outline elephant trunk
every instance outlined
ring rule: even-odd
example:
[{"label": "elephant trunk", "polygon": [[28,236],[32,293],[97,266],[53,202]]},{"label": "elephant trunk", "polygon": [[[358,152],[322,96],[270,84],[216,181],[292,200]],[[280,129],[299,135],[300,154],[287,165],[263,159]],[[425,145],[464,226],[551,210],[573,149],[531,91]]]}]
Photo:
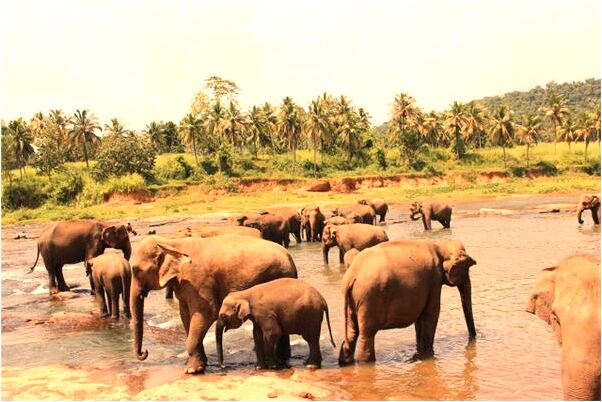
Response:
[{"label": "elephant trunk", "polygon": [[470,339],[476,338],[476,331],[474,321],[472,308],[471,289],[471,285],[470,278],[467,278],[466,282],[458,285],[458,289],[460,293],[462,305],[466,323],[468,330]]},{"label": "elephant trunk", "polygon": [[137,359],[141,361],[145,360],[148,355],[148,351],[146,350],[142,353],[143,326],[144,300],[144,296],[140,285],[136,279],[133,279],[130,294],[130,308],[132,316],[132,324],[134,328],[134,353]]},{"label": "elephant trunk", "polygon": [[132,249],[129,239],[128,238],[122,249],[124,256],[125,259],[129,261],[130,257],[131,257]]},{"label": "elephant trunk", "polygon": [[322,246],[323,260],[325,265],[328,265],[329,261],[328,260],[328,254],[330,247],[329,247],[325,245]]},{"label": "elephant trunk", "polygon": [[411,220],[415,221],[420,219],[422,216],[423,215],[419,212],[412,212],[410,216]]},{"label": "elephant trunk", "polygon": [[585,209],[581,206],[580,206],[577,211],[577,215],[578,221],[579,224],[583,224],[585,222],[582,219],[582,214],[584,210]]},{"label": "elephant trunk", "polygon": [[218,319],[215,330],[216,340],[216,350],[217,348],[218,361],[221,368],[225,368],[223,356],[223,334],[225,327],[222,321]]}]

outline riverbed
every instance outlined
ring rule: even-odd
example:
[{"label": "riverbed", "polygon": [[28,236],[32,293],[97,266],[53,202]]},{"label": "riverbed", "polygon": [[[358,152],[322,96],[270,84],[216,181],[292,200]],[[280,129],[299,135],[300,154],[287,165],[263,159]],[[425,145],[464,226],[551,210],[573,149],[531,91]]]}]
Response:
[{"label": "riverbed", "polygon": [[[206,375],[192,377],[184,374],[184,337],[176,300],[166,302],[162,291],[151,292],[145,304],[146,325],[143,347],[150,351],[147,361],[137,362],[131,351],[132,335],[126,318],[115,321],[100,320],[82,263],[64,267],[66,282],[76,287],[59,297],[49,298],[47,275],[41,260],[33,274],[24,274],[35,260],[36,239],[14,240],[2,235],[2,399],[360,399],[364,400],[453,399],[549,400],[562,398],[559,345],[546,324],[524,310],[538,272],[575,253],[600,253],[600,227],[593,225],[588,212],[584,214],[585,224],[579,225],[571,208],[534,208],[539,205],[569,205],[577,202],[578,196],[550,197],[511,197],[456,205],[450,229],[444,229],[435,221],[431,232],[425,232],[420,222],[409,221],[407,208],[393,208],[384,227],[390,239],[407,238],[460,239],[477,263],[470,271],[477,340],[470,344],[457,289],[443,286],[441,313],[434,344],[435,358],[411,362],[415,349],[414,327],[382,331],[376,336],[376,364],[338,368],[338,350],[329,345],[327,328],[324,322],[322,333],[323,369],[309,371],[302,365],[309,352],[301,337],[292,336],[291,370],[255,372],[251,323],[224,335],[226,370],[217,367],[213,329],[204,340],[209,362]],[[334,338],[338,346],[344,338],[343,301],[340,285],[344,270],[338,263],[338,251],[331,250],[330,267],[323,266],[319,243],[295,244],[294,239],[289,250],[298,268],[299,276],[320,291],[328,303]],[[190,219],[175,219],[169,224],[150,220],[132,223],[140,235],[132,237],[133,249],[151,228],[159,234],[170,234],[192,223]],[[28,225],[10,229],[33,233],[39,232],[42,225]],[[204,217],[197,220],[226,224],[215,217]]]}]

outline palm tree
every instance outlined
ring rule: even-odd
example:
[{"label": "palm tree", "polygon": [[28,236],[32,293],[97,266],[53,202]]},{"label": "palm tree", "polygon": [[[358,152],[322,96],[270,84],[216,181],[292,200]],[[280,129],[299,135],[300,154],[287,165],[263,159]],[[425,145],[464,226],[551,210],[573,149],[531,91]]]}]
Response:
[{"label": "palm tree", "polygon": [[199,162],[197,152],[197,143],[201,141],[201,137],[204,131],[204,122],[201,115],[195,115],[188,113],[182,120],[178,128],[179,133],[181,141],[188,145],[192,145],[194,155],[197,166],[199,165]]},{"label": "palm tree", "polygon": [[96,117],[86,109],[81,111],[78,109],[74,114],[71,124],[71,128],[69,134],[71,142],[76,145],[80,142],[82,144],[83,152],[87,168],[89,169],[88,152],[87,147],[100,141],[99,137],[94,133],[102,128],[97,123]]},{"label": "palm tree", "polygon": [[237,105],[234,101],[230,101],[227,109],[226,110],[224,123],[222,127],[223,132],[233,146],[241,147],[242,138],[247,126],[247,122],[245,117],[239,110]]},{"label": "palm tree", "polygon": [[478,143],[478,147],[481,148],[482,146],[482,135],[484,128],[485,122],[485,118],[483,110],[477,102],[472,101],[467,104],[466,115],[466,121],[465,132],[466,140],[474,140],[476,136]]},{"label": "palm tree", "polygon": [[466,128],[468,120],[466,114],[466,106],[459,102],[454,101],[450,109],[444,122],[445,130],[451,135],[455,136],[455,142],[454,146],[457,159],[460,160],[464,153],[464,144],[462,139]]},{"label": "palm tree", "polygon": [[559,132],[558,140],[568,143],[569,153],[571,152],[571,143],[577,139],[579,127],[577,121],[569,114],[564,121]]},{"label": "palm tree", "polygon": [[226,117],[225,111],[221,104],[220,100],[216,100],[212,105],[209,111],[208,122],[208,129],[209,133],[216,137],[221,137],[221,142],[226,141],[225,135],[223,129],[225,123]]},{"label": "palm tree", "polygon": [[127,135],[128,134],[128,130],[126,130],[123,124],[117,118],[113,118],[110,120],[110,124],[105,124],[104,127],[104,131],[108,134],[106,135],[113,136],[122,137]]},{"label": "palm tree", "polygon": [[164,137],[163,139],[164,134],[163,131],[162,124],[155,121],[150,122],[142,132],[146,133],[151,143],[158,152],[163,151]]},{"label": "palm tree", "polygon": [[31,130],[23,120],[22,118],[18,118],[18,119],[10,121],[7,128],[7,134],[11,139],[10,144],[20,172],[20,177],[22,177],[24,170],[29,159],[35,152],[32,144],[34,139]]},{"label": "palm tree", "polygon": [[536,144],[539,137],[539,131],[542,125],[540,117],[533,114],[527,116],[523,116],[523,124],[517,126],[516,135],[521,143],[526,144],[526,152],[527,168],[531,167],[530,166],[529,159],[529,149],[532,144]]},{"label": "palm tree", "polygon": [[275,107],[271,104],[269,102],[265,102],[261,109],[262,118],[264,125],[265,135],[266,141],[265,145],[269,144],[271,151],[275,153],[277,145],[277,140],[276,136],[278,123],[278,118]]},{"label": "palm tree", "polygon": [[600,114],[599,103],[594,111],[588,113],[584,115],[581,121],[582,127],[579,133],[579,137],[583,140],[585,144],[585,148],[584,157],[587,162],[588,156],[587,152],[588,150],[588,146],[590,141],[595,141],[599,138],[600,128]]},{"label": "palm tree", "polygon": [[391,115],[391,120],[396,127],[392,132],[400,136],[403,136],[407,128],[408,124],[414,122],[417,117],[421,112],[415,104],[415,100],[409,95],[405,93],[400,93],[395,98],[392,106]]},{"label": "palm tree", "polygon": [[312,100],[308,110],[308,118],[306,122],[306,132],[312,144],[313,150],[313,168],[314,178],[316,175],[316,157],[318,145],[318,141],[328,134],[330,127],[327,115],[320,101],[318,100]]},{"label": "palm tree", "polygon": [[547,105],[545,110],[545,114],[551,122],[553,126],[554,132],[554,152],[556,155],[557,133],[557,127],[562,124],[564,119],[568,114],[569,110],[566,106],[564,98],[560,95],[553,93],[547,98]]},{"label": "palm tree", "polygon": [[444,134],[443,125],[442,127],[441,119],[437,113],[432,110],[429,114],[423,115],[423,119],[421,127],[421,134],[424,136],[426,141],[430,143],[431,147],[440,146],[442,137]]},{"label": "palm tree", "polygon": [[301,131],[301,120],[300,122],[297,106],[291,98],[287,96],[283,100],[280,110],[279,121],[279,126],[284,138],[286,138],[289,150],[292,152],[292,169],[294,174],[296,162],[296,150]]},{"label": "palm tree", "polygon": [[505,147],[509,141],[513,138],[514,132],[514,127],[511,118],[511,112],[506,105],[500,105],[492,116],[490,122],[489,135],[493,144],[501,145],[503,149],[503,153],[504,167],[507,167],[506,160],[506,154]]}]

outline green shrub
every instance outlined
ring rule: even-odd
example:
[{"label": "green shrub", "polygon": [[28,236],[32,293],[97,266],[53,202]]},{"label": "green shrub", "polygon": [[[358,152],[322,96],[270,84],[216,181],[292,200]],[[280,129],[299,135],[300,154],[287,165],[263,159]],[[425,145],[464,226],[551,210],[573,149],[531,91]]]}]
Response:
[{"label": "green shrub", "polygon": [[582,168],[584,172],[590,175],[600,176],[601,174],[601,169],[600,160],[591,160],[586,163],[586,165]]},{"label": "green shrub", "polygon": [[[218,168],[213,158],[212,158],[205,157],[200,160],[200,165],[205,174],[213,175],[214,174],[218,171]],[[192,174],[196,177],[203,172],[197,171]]]},{"label": "green shrub", "polygon": [[225,144],[221,144],[217,151],[215,155],[216,159],[216,164],[219,171],[227,174],[231,173],[232,168],[233,164],[233,154],[229,146]]},{"label": "green shrub", "polygon": [[378,149],[376,152],[376,159],[378,166],[381,170],[386,170],[388,166],[386,159],[385,153],[382,149]]},{"label": "green shrub", "polygon": [[420,171],[424,169],[427,165],[427,162],[422,159],[418,157],[416,157],[411,159],[408,165],[410,168],[416,171]]},{"label": "green shrub", "polygon": [[84,181],[80,173],[74,172],[67,172],[53,176],[51,180],[51,196],[54,201],[59,204],[67,204],[76,199],[76,198],[82,191],[84,187]]},{"label": "green shrub", "polygon": [[514,177],[523,177],[525,176],[527,171],[525,167],[517,165],[512,165],[514,166],[510,166],[507,170],[509,174],[510,175]]},{"label": "green shrub", "polygon": [[557,167],[554,163],[547,161],[543,161],[543,160],[538,162],[533,166],[543,172],[541,173],[545,176],[556,176],[559,172],[558,168]]},{"label": "green shrub", "polygon": [[14,210],[20,208],[36,208],[42,205],[48,197],[46,187],[43,181],[39,178],[32,176],[25,176],[22,178],[11,182],[5,180],[2,187],[2,210]]},{"label": "green shrub", "polygon": [[117,178],[112,178],[106,181],[103,186],[105,195],[117,193],[120,194],[127,194],[132,193],[136,191],[143,190],[147,190],[146,184],[144,179],[141,175],[137,174],[132,174],[124,176]]},{"label": "green shrub", "polygon": [[205,177],[204,184],[205,184],[213,189],[224,190],[230,192],[240,192],[240,187],[237,181],[229,177],[221,172],[214,175],[208,176]]},{"label": "green shrub", "polygon": [[437,169],[434,165],[430,164],[423,169],[423,173],[425,173],[427,177],[431,177],[444,175],[443,174],[443,172]]},{"label": "green shrub", "polygon": [[182,155],[178,155],[175,158],[167,160],[168,161],[159,166],[155,166],[153,170],[154,175],[161,180],[168,181],[173,179],[182,180],[189,178],[193,172],[193,168],[185,159]]},{"label": "green shrub", "polygon": [[241,158],[239,162],[239,167],[244,171],[255,170],[257,167],[254,162],[250,159],[246,158]]},{"label": "green shrub", "polygon": [[92,175],[97,179],[102,180],[112,177],[136,173],[148,179],[152,178],[152,171],[155,161],[156,154],[153,146],[146,138],[134,136],[109,136],[104,138],[102,143],[96,155],[96,163],[92,171]]}]

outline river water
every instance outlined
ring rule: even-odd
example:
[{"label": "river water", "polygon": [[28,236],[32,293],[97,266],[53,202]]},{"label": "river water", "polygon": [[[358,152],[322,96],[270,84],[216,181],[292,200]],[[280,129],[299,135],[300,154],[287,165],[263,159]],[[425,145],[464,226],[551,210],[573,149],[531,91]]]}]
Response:
[{"label": "river water", "polygon": [[[524,310],[538,272],[575,253],[600,253],[600,228],[592,225],[588,215],[585,224],[579,226],[573,213],[542,214],[527,210],[507,216],[474,216],[479,207],[521,208],[530,203],[574,202],[576,197],[539,198],[535,200],[510,198],[499,201],[460,205],[456,207],[451,229],[443,229],[435,222],[433,231],[424,233],[421,223],[408,221],[383,226],[391,239],[403,238],[460,239],[477,263],[471,270],[474,315],[477,332],[476,342],[469,343],[457,288],[443,287],[441,312],[434,345],[435,358],[416,362],[409,361],[415,351],[415,336],[413,327],[378,332],[376,339],[376,364],[339,368],[337,363],[338,350],[331,348],[325,323],[322,332],[323,369],[315,373],[317,379],[343,398],[371,400],[376,399],[480,399],[545,400],[562,398],[559,346],[547,325]],[[62,363],[70,367],[131,374],[133,391],[141,390],[184,377],[184,340],[176,301],[165,301],[162,292],[151,292],[145,306],[146,327],[143,347],[149,349],[149,358],[143,362],[135,361],[131,351],[131,335],[127,320],[104,322],[93,317],[97,313],[82,264],[64,267],[67,284],[78,284],[71,299],[52,301],[48,296],[46,272],[41,262],[31,275],[24,274],[35,259],[36,240],[2,241],[2,366],[34,367]],[[331,249],[331,267],[323,267],[319,243],[295,245],[293,240],[290,251],[297,265],[300,277],[318,289],[328,302],[335,341],[338,346],[343,339],[343,298],[339,287],[344,271],[338,264],[338,251]],[[251,328],[248,323],[241,329],[229,331],[224,336],[226,373],[252,373],[255,359]],[[309,349],[300,337],[292,337],[293,355],[290,363],[294,370],[305,370],[303,363]],[[209,360],[208,373],[223,373],[216,365],[215,340],[212,329],[204,340]],[[62,313],[82,313],[90,317],[89,321],[75,323],[58,319],[60,326],[44,322],[51,316],[60,318]],[[157,234],[170,233],[187,222],[157,227]],[[393,209],[390,218],[407,217],[407,211]],[[142,237],[137,235],[133,240],[134,249]],[[39,226],[33,225],[25,229],[39,230]],[[139,226],[140,231],[146,233],[147,227]]]}]

